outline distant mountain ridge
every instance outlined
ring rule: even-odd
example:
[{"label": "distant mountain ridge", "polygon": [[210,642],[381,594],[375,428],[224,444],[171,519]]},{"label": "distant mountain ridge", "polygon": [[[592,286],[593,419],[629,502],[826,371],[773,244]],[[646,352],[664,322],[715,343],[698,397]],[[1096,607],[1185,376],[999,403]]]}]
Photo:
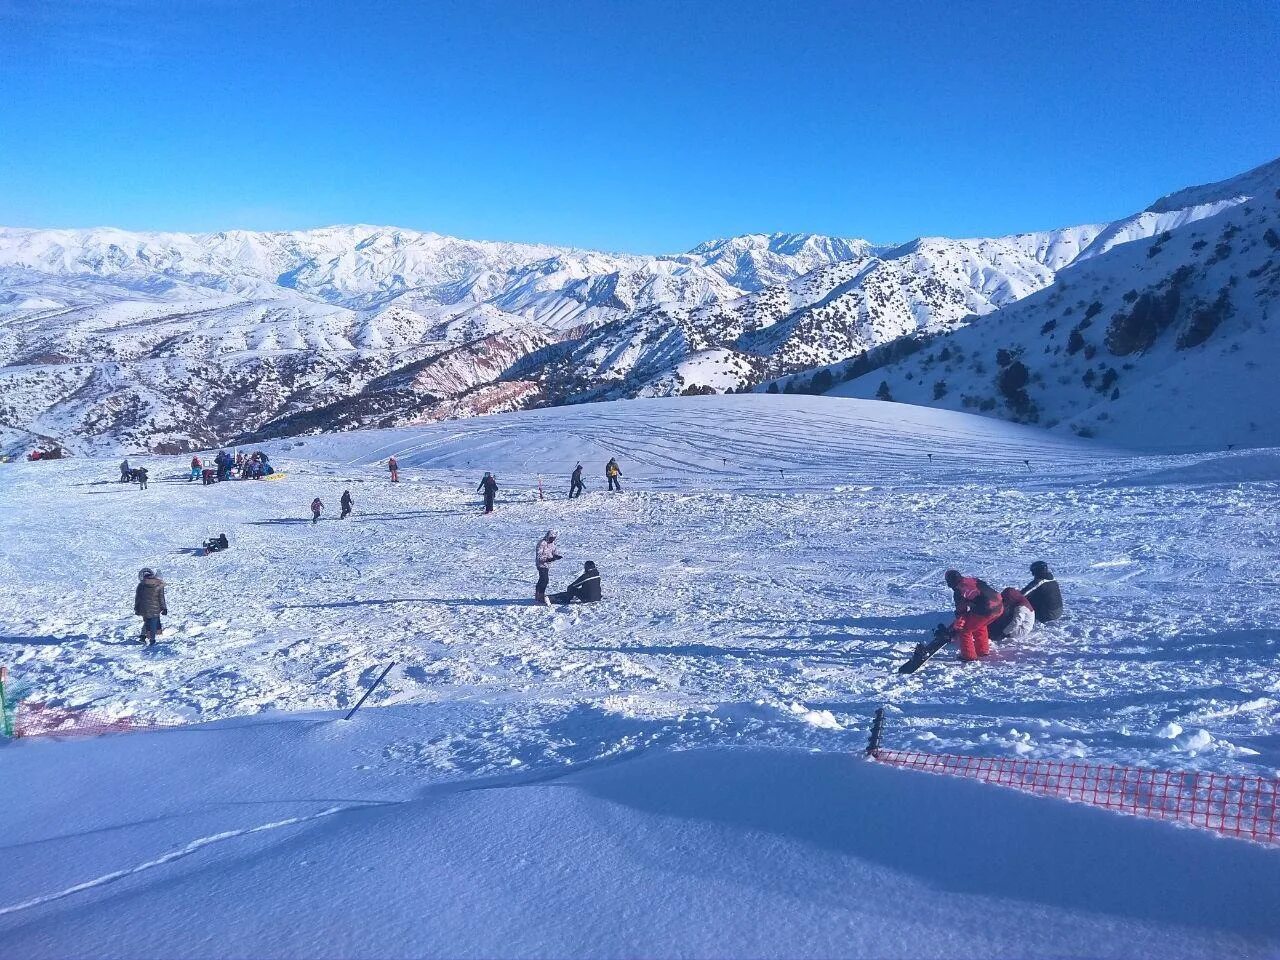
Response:
[{"label": "distant mountain ridge", "polygon": [[12,449],[52,440],[76,449],[197,449],[228,442],[319,430],[392,425],[556,403],[750,388],[778,377],[855,358],[907,338],[946,335],[1054,285],[1060,274],[1109,256],[1116,247],[1170,233],[1242,204],[1280,169],[1280,160],[1219,184],[1179,191],[1120,221],[992,238],[921,238],[896,246],[811,234],[753,234],[708,241],[685,253],[662,256],[606,253],[547,245],[474,241],[391,227],[338,226],[306,231],[185,233],[0,228],[0,441]]}]

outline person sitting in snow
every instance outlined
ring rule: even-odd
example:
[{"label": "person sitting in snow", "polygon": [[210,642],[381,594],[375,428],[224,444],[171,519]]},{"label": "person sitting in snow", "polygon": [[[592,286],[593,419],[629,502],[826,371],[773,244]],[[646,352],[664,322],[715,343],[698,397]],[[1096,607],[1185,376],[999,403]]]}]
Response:
[{"label": "person sitting in snow", "polygon": [[229,541],[225,533],[221,533],[216,537],[205,541],[204,545],[204,551],[206,555],[216,552],[226,551],[229,547]]},{"label": "person sitting in snow", "polygon": [[959,649],[961,660],[973,661],[990,653],[988,625],[1003,613],[1003,604],[999,593],[980,578],[963,576],[957,569],[946,570],[945,583],[953,590],[956,618],[951,627],[952,636]]},{"label": "person sitting in snow", "polygon": [[1003,605],[1003,613],[988,626],[988,635],[996,641],[1025,639],[1031,632],[1035,624],[1035,615],[1033,606],[1019,590],[1011,587],[1000,592]]},{"label": "person sitting in snow", "polygon": [[555,550],[557,535],[555,530],[548,530],[542,539],[538,542],[535,553],[535,564],[538,574],[538,578],[535,590],[535,601],[545,605],[549,605],[545,592],[549,582],[549,567],[551,563],[562,558]]},{"label": "person sitting in snow", "polygon": [[144,645],[155,645],[157,636],[164,630],[160,617],[168,614],[164,581],[159,578],[157,573],[150,568],[143,568],[139,573],[139,583],[135,591],[134,613],[143,619],[141,638]]},{"label": "person sitting in snow", "polygon": [[1059,619],[1063,614],[1063,601],[1059,586],[1048,566],[1044,561],[1036,561],[1030,565],[1030,571],[1034,579],[1021,592],[1033,607],[1036,621],[1047,623]]},{"label": "person sitting in snow", "polygon": [[548,599],[551,604],[585,603],[599,602],[602,597],[600,574],[593,561],[586,561],[582,574],[567,587],[565,591],[554,594]]}]

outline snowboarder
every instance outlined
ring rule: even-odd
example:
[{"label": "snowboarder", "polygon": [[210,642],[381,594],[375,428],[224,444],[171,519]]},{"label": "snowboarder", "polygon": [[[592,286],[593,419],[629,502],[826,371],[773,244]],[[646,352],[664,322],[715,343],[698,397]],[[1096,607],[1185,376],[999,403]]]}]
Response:
[{"label": "snowboarder", "polygon": [[120,463],[120,482],[131,482],[131,469],[127,458]]},{"label": "snowboarder", "polygon": [[344,490],[341,496],[340,503],[340,519],[344,519],[352,512],[353,506],[353,500],[349,490]]},{"label": "snowboarder", "polygon": [[494,501],[498,487],[496,479],[490,472],[486,472],[477,488],[478,491],[483,491],[484,499],[484,514],[491,514],[494,510]]},{"label": "snowboarder", "polygon": [[562,558],[555,550],[555,544],[557,536],[556,530],[548,530],[542,539],[538,542],[535,553],[535,565],[538,572],[538,580],[535,589],[535,601],[545,605],[549,605],[545,592],[549,582],[549,565],[553,562]]},{"label": "snowboarder", "polygon": [[622,492],[620,480],[623,476],[622,472],[615,458],[611,458],[606,466],[606,475],[608,483],[608,488],[610,492]]},{"label": "snowboarder", "polygon": [[134,611],[136,615],[143,619],[141,640],[144,645],[155,645],[157,636],[164,630],[160,617],[168,614],[164,582],[152,568],[143,568],[139,573],[139,583],[135,591]]},{"label": "snowboarder", "polygon": [[316,524],[320,518],[324,506],[322,501],[319,497],[315,497],[311,503],[312,519],[312,525]]},{"label": "snowboarder", "polygon": [[567,587],[565,591],[552,595],[549,599],[552,604],[583,603],[599,602],[602,596],[600,574],[593,561],[585,561],[583,573]]},{"label": "snowboarder", "polygon": [[1035,615],[1033,606],[1019,590],[1011,587],[1000,592],[1003,605],[1003,613],[988,626],[988,635],[994,640],[1023,640],[1030,634],[1035,624]]},{"label": "snowboarder", "polygon": [[999,593],[979,578],[963,576],[958,570],[946,570],[945,583],[953,590],[956,618],[951,627],[952,635],[959,649],[961,660],[972,661],[990,652],[988,625],[1004,611]]},{"label": "snowboarder", "polygon": [[1045,623],[1059,619],[1063,613],[1063,602],[1059,586],[1050,569],[1045,561],[1036,561],[1029,567],[1034,580],[1021,591],[1034,609],[1035,620]]},{"label": "snowboarder", "polygon": [[193,456],[190,465],[190,473],[188,478],[188,482],[202,478],[202,464],[199,456]]},{"label": "snowboarder", "polygon": [[573,499],[580,495],[585,489],[582,479],[583,465],[579,461],[571,474],[571,486],[568,498]]},{"label": "snowboarder", "polygon": [[139,467],[134,470],[133,473],[139,484],[139,489],[144,491],[147,487],[148,481],[148,470],[144,467]]},{"label": "snowboarder", "polygon": [[398,482],[398,463],[396,458],[394,455],[388,458],[388,468],[390,475],[391,482],[395,483]]}]

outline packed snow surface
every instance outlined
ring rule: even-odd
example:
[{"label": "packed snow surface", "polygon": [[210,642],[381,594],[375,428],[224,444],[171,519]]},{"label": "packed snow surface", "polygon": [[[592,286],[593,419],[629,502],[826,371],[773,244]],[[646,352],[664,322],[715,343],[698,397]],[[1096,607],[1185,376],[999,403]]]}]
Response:
[{"label": "packed snow surface", "polygon": [[[0,940],[12,956],[773,955],[950,956],[1264,956],[1280,948],[1280,856],[1258,847],[969,784],[869,767],[857,761],[874,708],[888,705],[886,746],[1278,775],[1280,688],[1276,558],[1280,453],[1263,449],[1191,456],[1139,455],[971,415],[869,401],[754,395],[608,403],[284,442],[268,450],[283,480],[188,484],[186,458],[149,458],[151,488],[116,483],[117,461],[86,458],[0,465],[0,652],[30,700],[146,718],[221,723],[72,742],[19,741],[0,751],[13,824],[0,892]],[[916,642],[948,617],[947,566],[1020,587],[1033,559],[1047,559],[1062,582],[1068,617],[966,668],[947,651],[911,678],[895,673]],[[549,609],[532,605],[534,543],[548,527],[560,531],[554,590],[594,559],[603,573],[603,604]],[[160,647],[140,649],[130,603],[139,566],[161,567],[171,612]],[[325,712],[348,708],[389,661],[397,665],[350,725]],[[482,516],[474,486],[491,469],[501,485],[496,514]],[[568,472],[582,459],[589,493],[567,501]],[[615,455],[626,492],[604,493],[603,464]],[[206,558],[193,549],[224,530],[232,549]],[[334,519],[343,488],[356,498],[354,516]],[[390,484],[384,459],[397,455],[402,480]],[[315,526],[306,507],[318,495],[327,509]]]}]

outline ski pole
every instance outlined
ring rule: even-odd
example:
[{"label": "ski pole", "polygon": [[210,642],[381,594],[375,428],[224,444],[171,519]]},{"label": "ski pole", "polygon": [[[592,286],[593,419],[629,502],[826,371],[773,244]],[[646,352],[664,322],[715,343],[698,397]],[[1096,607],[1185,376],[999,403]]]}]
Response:
[{"label": "ski pole", "polygon": [[358,710],[373,691],[379,685],[395,665],[394,661],[388,664],[388,665],[364,694],[360,698],[353,708],[343,717],[344,721],[349,720]]}]

